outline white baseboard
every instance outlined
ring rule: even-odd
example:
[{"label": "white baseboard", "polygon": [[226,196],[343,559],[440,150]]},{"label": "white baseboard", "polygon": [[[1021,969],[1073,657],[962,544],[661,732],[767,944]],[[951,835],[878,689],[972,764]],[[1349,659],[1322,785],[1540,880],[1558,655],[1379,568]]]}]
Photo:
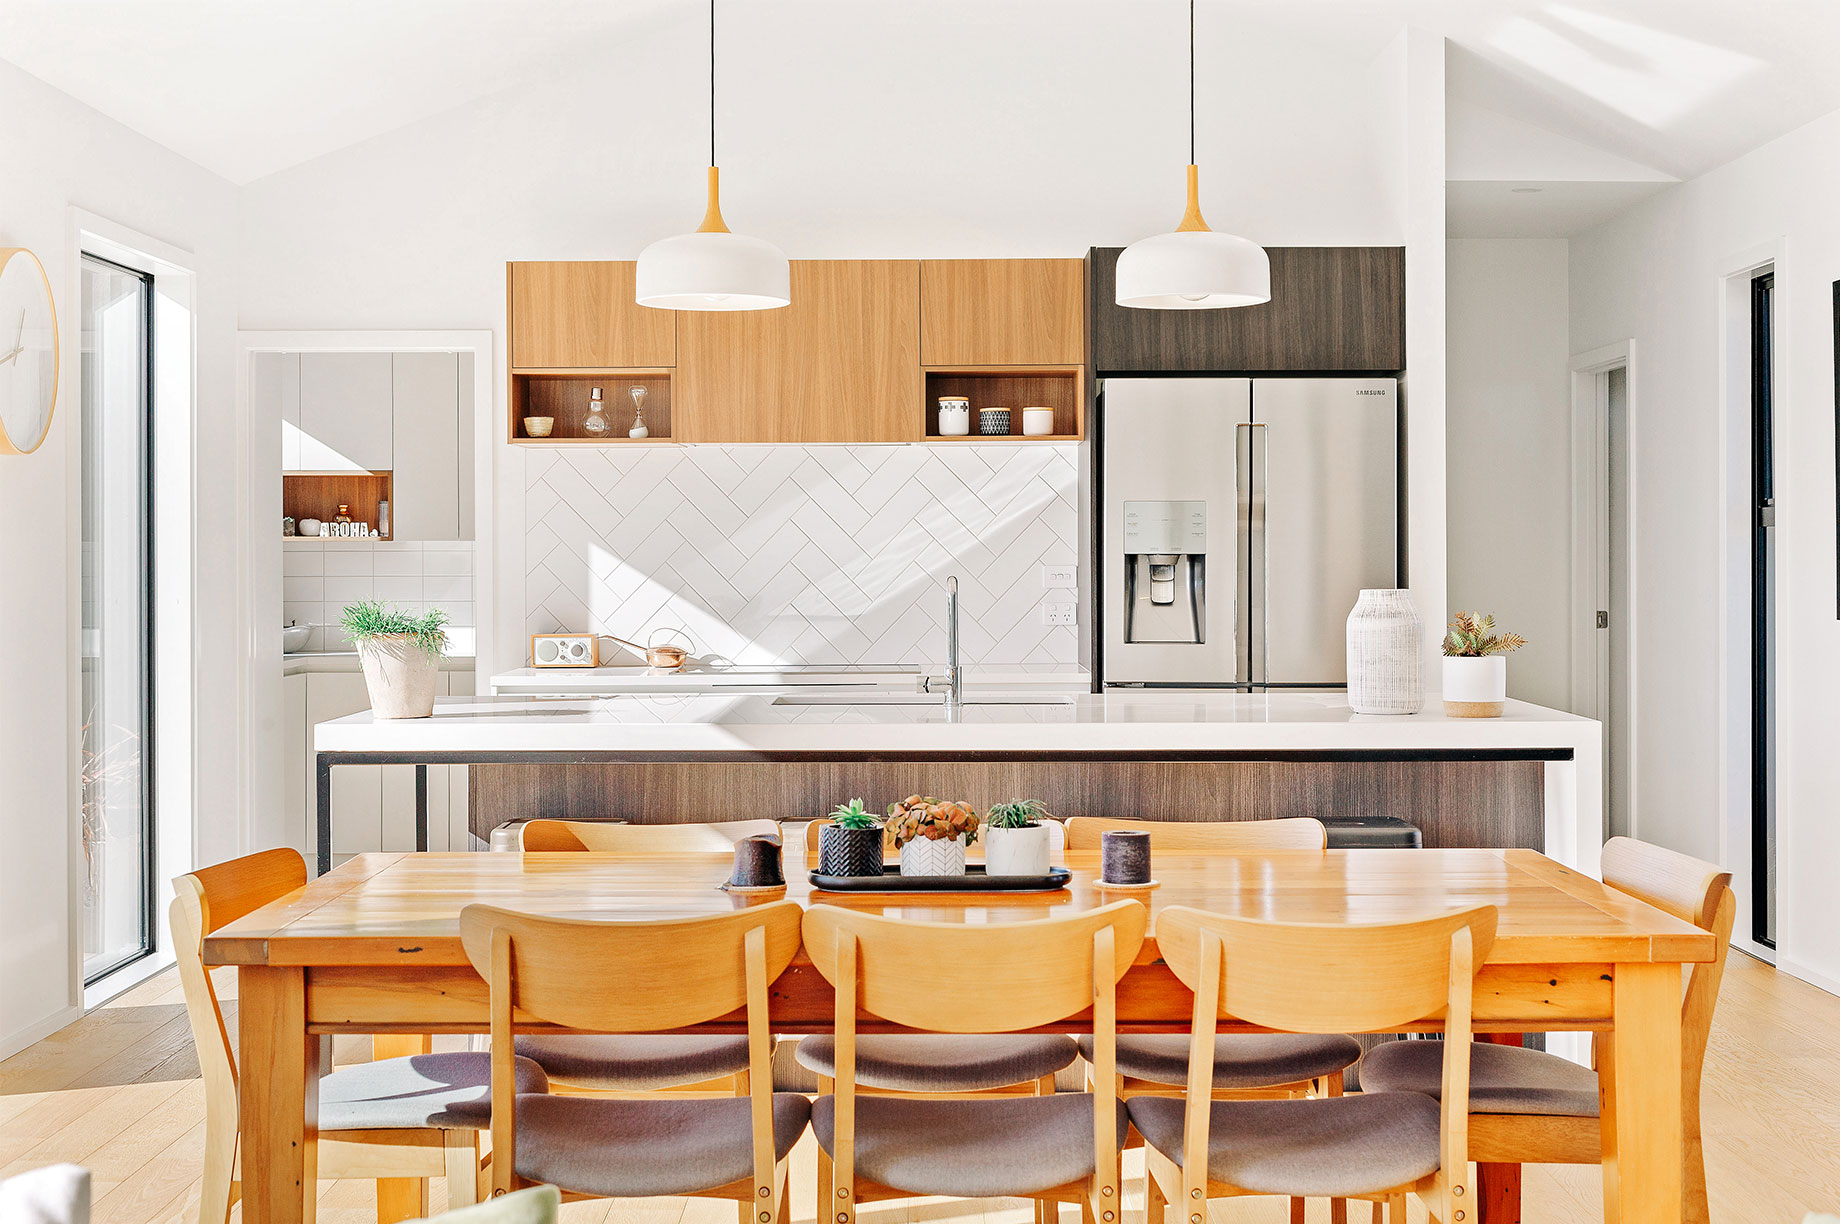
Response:
[{"label": "white baseboard", "polygon": [[81,1007],[67,1007],[20,1031],[0,1036],[0,1060],[10,1057],[78,1020],[84,1013]]},{"label": "white baseboard", "polygon": [[1828,993],[1840,996],[1840,980],[1815,971],[1795,961],[1779,957],[1775,965],[1779,970]]}]

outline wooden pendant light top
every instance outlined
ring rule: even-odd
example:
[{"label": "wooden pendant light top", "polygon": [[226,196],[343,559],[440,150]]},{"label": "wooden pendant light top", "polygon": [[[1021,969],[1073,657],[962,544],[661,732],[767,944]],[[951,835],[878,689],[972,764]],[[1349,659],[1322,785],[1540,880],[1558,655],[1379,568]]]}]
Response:
[{"label": "wooden pendant light top", "polygon": [[1180,223],[1176,228],[1176,232],[1199,231],[1209,231],[1209,227],[1203,218],[1199,207],[1198,196],[1198,167],[1191,163],[1187,168],[1187,204],[1185,213]]},{"label": "wooden pendant light top", "polygon": [[707,203],[705,217],[696,232],[729,232],[720,211],[719,200],[719,168],[712,165],[708,168],[707,181]]}]

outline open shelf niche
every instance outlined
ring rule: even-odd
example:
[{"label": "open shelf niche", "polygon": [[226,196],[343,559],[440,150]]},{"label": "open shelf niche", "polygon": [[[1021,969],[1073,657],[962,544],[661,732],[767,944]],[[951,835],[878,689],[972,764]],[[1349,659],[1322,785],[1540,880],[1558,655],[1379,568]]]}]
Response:
[{"label": "open shelf niche", "polygon": [[[672,425],[672,371],[667,368],[612,370],[513,370],[509,426],[509,442],[530,445],[563,444],[637,445],[675,441]],[[586,433],[583,427],[588,418],[592,388],[602,388],[603,415],[612,427],[608,434],[597,436]],[[647,389],[643,413],[649,433],[645,439],[631,439],[627,433],[635,414],[630,389],[639,384]],[[525,417],[553,417],[552,431],[548,437],[533,437],[525,430]]]},{"label": "open shelf niche", "polygon": [[[348,507],[348,515],[354,522],[367,524],[374,528],[379,526],[379,502],[392,500],[392,472],[347,471],[343,472],[287,472],[283,474],[283,514],[294,518],[297,523],[304,518],[315,518],[328,525],[336,518],[340,504]],[[388,540],[393,536],[385,531],[378,538]]]},{"label": "open shelf niche", "polygon": [[[1006,435],[981,435],[979,410],[997,406],[1010,410],[1008,439],[1034,441],[1076,441],[1084,437],[1084,366],[967,366],[925,368],[924,441],[998,442]],[[963,436],[943,436],[939,430],[939,397],[961,395],[971,402],[971,434]],[[1053,433],[1024,438],[1023,407],[1044,406],[1055,410]]]}]

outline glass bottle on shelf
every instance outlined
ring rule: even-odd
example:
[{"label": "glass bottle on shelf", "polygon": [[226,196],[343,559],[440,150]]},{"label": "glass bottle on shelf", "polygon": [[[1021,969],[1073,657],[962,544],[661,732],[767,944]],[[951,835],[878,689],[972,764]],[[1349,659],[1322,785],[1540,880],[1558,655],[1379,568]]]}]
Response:
[{"label": "glass bottle on shelf", "polygon": [[353,521],[349,514],[349,504],[340,504],[338,507],[338,512],[333,521],[339,524],[349,524]]},{"label": "glass bottle on shelf", "polygon": [[610,432],[611,426],[603,414],[602,388],[598,387],[592,388],[588,414],[583,426],[584,432],[591,436],[600,437]]},{"label": "glass bottle on shelf", "polygon": [[642,439],[649,436],[649,431],[643,419],[643,406],[648,393],[647,387],[641,384],[635,384],[630,389],[629,394],[635,406],[635,416],[633,425],[629,430],[629,438]]}]

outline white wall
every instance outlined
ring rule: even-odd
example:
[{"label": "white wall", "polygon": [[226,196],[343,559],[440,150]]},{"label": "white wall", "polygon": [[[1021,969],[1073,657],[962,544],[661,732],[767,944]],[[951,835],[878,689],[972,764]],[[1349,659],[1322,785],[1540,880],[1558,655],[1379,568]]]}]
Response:
[{"label": "white wall", "polygon": [[1840,718],[1831,693],[1840,669],[1840,626],[1835,617],[1835,407],[1831,282],[1840,276],[1840,226],[1831,203],[1840,196],[1840,112],[1797,130],[1573,240],[1570,266],[1571,346],[1577,352],[1633,338],[1631,458],[1635,521],[1637,826],[1642,836],[1733,866],[1743,901],[1750,891],[1742,866],[1745,775],[1745,516],[1729,510],[1726,497],[1745,497],[1749,407],[1727,415],[1722,387],[1721,277],[1743,265],[1776,254],[1779,327],[1776,408],[1780,779],[1780,965],[1840,990],[1840,890],[1833,885],[1840,844],[1833,797],[1840,792]]},{"label": "white wall", "polygon": [[1570,421],[1568,299],[1568,243],[1562,239],[1473,239],[1448,242],[1448,406],[1447,410],[1448,596],[1450,608],[1494,612],[1501,627],[1521,634],[1530,641],[1509,662],[1509,692],[1513,697],[1563,709],[1570,705]]},{"label": "white wall", "polygon": [[[52,282],[63,346],[59,403],[49,439],[34,456],[0,458],[0,553],[0,800],[0,1044],[1,1057],[65,1020],[81,998],[72,921],[79,921],[73,744],[79,719],[71,661],[76,657],[78,533],[72,489],[78,440],[78,304],[72,207],[81,208],[190,252],[197,278],[198,470],[221,475],[232,470],[235,192],[227,183],[1,62],[0,114],[21,120],[0,125],[0,245],[30,247],[44,263]],[[215,546],[201,557],[192,581],[201,614],[195,625],[161,628],[193,636],[203,720],[195,749],[198,768],[196,854],[210,860],[234,853],[237,790],[235,573]],[[212,542],[238,511],[233,484],[215,478],[202,482],[197,507],[200,538]],[[190,824],[192,812],[160,814]]]}]

